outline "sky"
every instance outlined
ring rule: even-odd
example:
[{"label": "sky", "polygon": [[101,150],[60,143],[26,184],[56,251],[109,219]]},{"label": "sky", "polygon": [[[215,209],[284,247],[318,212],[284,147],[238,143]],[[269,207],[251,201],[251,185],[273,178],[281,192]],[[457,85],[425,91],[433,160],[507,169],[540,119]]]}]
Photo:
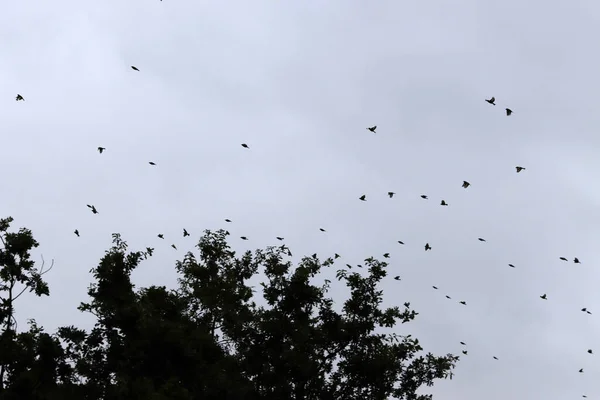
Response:
[{"label": "sky", "polygon": [[[17,309],[20,324],[33,317],[50,332],[62,325],[92,326],[93,318],[76,310],[92,280],[90,272],[111,244],[111,233],[119,231],[133,250],[155,247],[155,255],[132,274],[136,285],[176,285],[175,262],[193,249],[204,229],[229,229],[231,246],[238,252],[278,244],[274,237],[283,235],[297,262],[303,254],[342,255],[340,267],[389,252],[389,276],[382,285],[388,307],[408,301],[419,314],[415,322],[398,326],[397,333],[417,336],[427,352],[460,354],[464,340],[469,354],[461,357],[453,378],[425,389],[437,398],[504,399],[600,397],[599,360],[588,349],[600,354],[597,251],[600,228],[600,159],[597,38],[600,34],[600,4],[590,1],[454,1],[240,1],[143,0],[90,2],[33,0],[6,4],[0,17],[0,167],[3,172],[0,194],[0,217],[14,216],[13,228],[29,227],[41,245],[33,256],[56,262],[47,276],[51,297],[21,296]],[[341,303],[344,291],[334,287],[331,295]],[[85,204],[94,204],[100,213],[94,216]],[[496,106],[484,102],[494,95]],[[365,129],[377,124],[376,134]],[[183,227],[192,235],[183,239]],[[516,165],[527,168],[517,175]],[[15,102],[17,92],[26,100]]]}]

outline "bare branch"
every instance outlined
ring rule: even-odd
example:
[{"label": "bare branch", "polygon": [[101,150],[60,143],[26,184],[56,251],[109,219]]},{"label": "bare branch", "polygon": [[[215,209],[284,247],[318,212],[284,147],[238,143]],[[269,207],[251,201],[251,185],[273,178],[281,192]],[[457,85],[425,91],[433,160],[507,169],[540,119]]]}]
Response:
[{"label": "bare branch", "polygon": [[19,294],[15,296],[12,300],[14,302],[28,287],[29,286],[25,286]]},{"label": "bare branch", "polygon": [[42,265],[39,272],[40,276],[44,275],[45,274],[50,271],[53,267],[54,263],[54,259],[53,258],[49,269],[45,271],[43,271],[43,270],[45,263],[43,256],[44,255],[41,255],[42,261]]}]

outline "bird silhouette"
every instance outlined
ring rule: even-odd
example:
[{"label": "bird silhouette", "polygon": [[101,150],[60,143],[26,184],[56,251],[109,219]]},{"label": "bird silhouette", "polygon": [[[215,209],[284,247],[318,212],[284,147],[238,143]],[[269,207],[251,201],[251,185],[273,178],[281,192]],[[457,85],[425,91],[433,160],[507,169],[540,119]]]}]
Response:
[{"label": "bird silhouette", "polygon": [[177,249],[177,248],[174,243],[173,245],[172,243],[171,247],[175,249],[176,251]]},{"label": "bird silhouette", "polygon": [[140,71],[139,70],[137,67],[133,66],[131,66],[132,69],[136,71]]},{"label": "bird silhouette", "polygon": [[154,248],[146,247],[146,251],[150,257],[151,256],[153,255]]},{"label": "bird silhouette", "polygon": [[18,94],[17,93],[16,100],[17,101],[24,101],[24,97],[22,95]]},{"label": "bird silhouette", "polygon": [[593,354],[593,353],[592,349],[588,349],[587,351],[589,354]]},{"label": "bird silhouette", "polygon": [[499,359],[495,356],[493,356],[493,359],[497,360]]},{"label": "bird silhouette", "polygon": [[88,209],[89,207],[93,213],[93,214],[97,214],[99,213],[95,207],[94,205],[87,205]]},{"label": "bird silhouette", "polygon": [[100,154],[102,154],[105,149],[104,147],[98,147],[97,149]]},{"label": "bird silhouette", "polygon": [[460,301],[459,303],[463,305],[467,305],[466,301]]},{"label": "bird silhouette", "polygon": [[420,197],[423,199],[428,199],[428,196],[426,195],[421,195]]},{"label": "bird silhouette", "polygon": [[462,187],[466,189],[467,188],[471,185],[470,184],[468,181],[463,181]]},{"label": "bird silhouette", "polygon": [[446,200],[441,200],[441,201],[440,205],[443,206],[448,206],[448,204],[444,201]]},{"label": "bird silhouette", "polygon": [[394,196],[395,192],[389,192],[387,193],[390,199],[391,198]]},{"label": "bird silhouette", "polygon": [[426,243],[425,247],[425,251],[431,250],[431,245],[430,247],[429,243]]},{"label": "bird silhouette", "polygon": [[506,116],[510,116],[513,112],[511,109],[507,108],[505,109],[506,111]]},{"label": "bird silhouette", "polygon": [[514,167],[516,168],[516,172],[519,173],[524,170],[526,170],[526,168],[519,166]]},{"label": "bird silhouette", "polygon": [[276,239],[280,241],[283,241],[285,239],[282,237],[278,237],[277,235]]},{"label": "bird silhouette", "polygon": [[242,142],[241,146],[247,149],[249,149],[249,146],[247,144],[243,143]]},{"label": "bird silhouette", "polygon": [[438,290],[438,287],[434,286],[432,286],[433,289]]},{"label": "bird silhouette", "polygon": [[559,259],[564,261],[568,261],[568,259],[564,257],[559,257]]},{"label": "bird silhouette", "polygon": [[394,279],[398,281],[402,280],[401,279],[400,276],[395,276]]},{"label": "bird silhouette", "polygon": [[158,238],[164,239],[164,235],[162,234],[158,234],[158,236],[157,234]]},{"label": "bird silhouette", "polygon": [[367,129],[372,132],[375,133],[376,133],[376,130],[377,126],[375,125],[376,126],[368,127]]},{"label": "bird silhouette", "polygon": [[469,354],[468,353],[468,351],[466,350],[462,350],[462,353],[465,355]]},{"label": "bird silhouette", "polygon": [[157,164],[151,161],[148,163],[153,166],[154,166],[156,165]]},{"label": "bird silhouette", "polygon": [[232,221],[229,219],[225,219],[225,222],[231,223]]},{"label": "bird silhouette", "polygon": [[460,344],[462,345],[466,345],[466,343],[461,341]]},{"label": "bird silhouette", "polygon": [[366,201],[366,195],[363,195],[358,198],[362,201]]},{"label": "bird silhouette", "polygon": [[183,237],[185,237],[190,236],[190,235],[185,228],[184,230],[183,228]]},{"label": "bird silhouette", "polygon": [[243,240],[248,240],[248,238],[244,236],[239,237]]},{"label": "bird silhouette", "polygon": [[341,256],[339,254],[335,253],[334,255],[334,259],[340,258]]},{"label": "bird silhouette", "polygon": [[577,372],[582,373],[584,372],[584,369],[582,368]]},{"label": "bird silhouette", "polygon": [[577,257],[575,257],[573,261],[575,262],[573,263],[580,264],[581,263]]},{"label": "bird silhouette", "polygon": [[512,264],[508,264],[511,268],[515,268],[516,267]]},{"label": "bird silhouette", "polygon": [[74,234],[78,237],[80,237],[79,231],[76,229],[74,232]]},{"label": "bird silhouette", "polygon": [[584,307],[584,308],[581,309],[582,312],[586,312],[586,313],[591,315],[592,313]]},{"label": "bird silhouette", "polygon": [[482,242],[486,242],[486,240],[482,238],[478,238],[478,240]]},{"label": "bird silhouette", "polygon": [[390,258],[390,254],[388,253],[384,253],[383,256],[385,258]]},{"label": "bird silhouette", "polygon": [[492,97],[489,99],[484,100],[490,104],[495,105],[496,105],[495,102],[495,97]]},{"label": "bird silhouette", "polygon": [[400,241],[397,241],[398,243],[404,245],[404,242]]},{"label": "bird silhouette", "polygon": [[547,296],[548,295],[544,294],[539,297],[542,299],[547,300]]},{"label": "bird silhouette", "polygon": [[322,232],[326,232],[326,230],[322,228],[320,228],[318,229]]}]

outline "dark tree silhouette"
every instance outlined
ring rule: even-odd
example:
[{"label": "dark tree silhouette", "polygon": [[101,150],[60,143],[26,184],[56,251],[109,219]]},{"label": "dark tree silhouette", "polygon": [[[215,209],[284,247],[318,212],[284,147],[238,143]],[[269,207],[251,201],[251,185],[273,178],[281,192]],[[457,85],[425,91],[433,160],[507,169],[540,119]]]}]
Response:
[{"label": "dark tree silhouette", "polygon": [[[334,259],[319,260],[316,256],[306,257],[295,267],[287,260],[289,248],[282,246],[247,252],[239,257],[228,247],[226,231],[205,232],[198,245],[199,254],[188,253],[176,265],[180,286],[174,291],[157,285],[136,290],[130,279],[132,273],[152,252],[131,251],[119,234],[113,234],[113,246],[92,271],[95,282],[88,288],[89,300],[78,308],[97,317],[96,325],[88,332],[73,326],[59,328],[56,334],[48,335],[32,321],[28,332],[18,334],[8,322],[11,308],[2,307],[2,322],[5,327],[0,350],[3,375],[1,399],[217,399],[408,399],[425,399],[430,396],[415,394],[420,387],[432,385],[435,380],[449,377],[458,357],[449,354],[445,356],[419,355],[422,350],[416,338],[387,333],[397,322],[408,323],[418,315],[407,302],[403,307],[381,308],[383,292],[377,287],[386,274],[386,263],[370,258],[365,261],[366,275],[339,269],[337,279],[351,290],[349,297],[336,308],[333,299],[327,296],[331,283],[313,284],[322,268],[333,268]],[[29,258],[29,250],[37,245],[28,230],[22,230],[17,234],[5,234],[11,220],[2,220],[4,249],[0,254],[1,272],[15,264],[34,278],[13,279],[47,296],[48,290]],[[249,280],[263,279],[260,292],[249,285]],[[1,276],[8,286],[15,273]],[[19,262],[12,262],[11,255],[18,255]]]}]

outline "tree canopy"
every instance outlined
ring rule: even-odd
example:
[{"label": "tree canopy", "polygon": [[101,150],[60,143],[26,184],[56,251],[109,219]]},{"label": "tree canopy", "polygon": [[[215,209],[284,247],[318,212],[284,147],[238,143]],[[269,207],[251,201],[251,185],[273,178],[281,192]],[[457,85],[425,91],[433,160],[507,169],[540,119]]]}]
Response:
[{"label": "tree canopy", "polygon": [[[188,252],[182,261],[177,261],[178,287],[174,289],[158,286],[136,289],[130,279],[131,272],[152,255],[153,248],[132,252],[120,234],[113,234],[113,245],[92,271],[94,281],[88,289],[89,300],[80,304],[79,310],[95,315],[96,324],[89,332],[73,325],[61,327],[51,335],[31,319],[28,331],[18,331],[14,321],[14,303],[27,289],[39,297],[51,294],[43,276],[48,270],[36,268],[30,253],[38,244],[29,229],[9,232],[12,217],[0,220],[0,386],[0,399],[297,399],[425,399],[431,396],[416,393],[420,387],[433,385],[435,380],[451,377],[458,356],[424,354],[417,338],[388,333],[398,323],[408,323],[418,315],[407,302],[401,307],[382,308],[383,294],[379,284],[387,275],[387,264],[372,258],[365,260],[363,274],[343,268],[336,272],[338,283],[350,289],[347,299],[332,299],[328,294],[333,282],[316,283],[323,268],[335,268],[334,257],[321,260],[315,255],[303,258],[295,267],[289,260],[290,251],[285,245],[247,252],[239,256],[227,245],[227,231],[206,231],[199,241],[196,254]],[[257,277],[261,279],[260,290],[248,284]]]}]

